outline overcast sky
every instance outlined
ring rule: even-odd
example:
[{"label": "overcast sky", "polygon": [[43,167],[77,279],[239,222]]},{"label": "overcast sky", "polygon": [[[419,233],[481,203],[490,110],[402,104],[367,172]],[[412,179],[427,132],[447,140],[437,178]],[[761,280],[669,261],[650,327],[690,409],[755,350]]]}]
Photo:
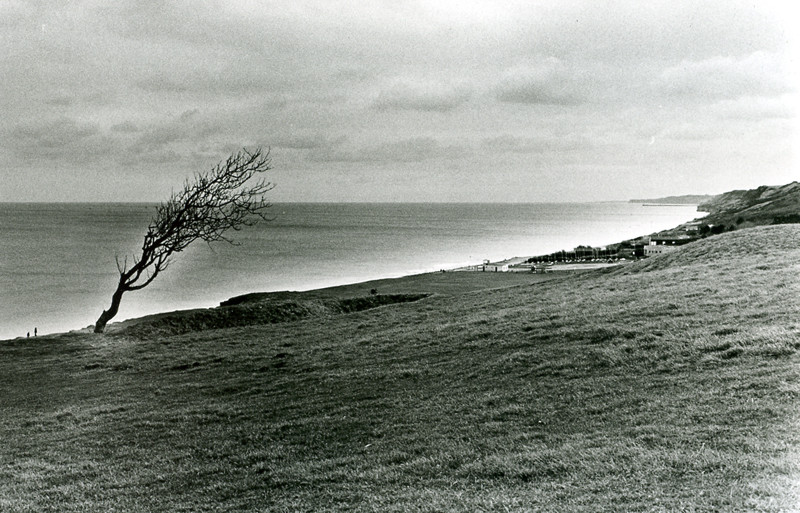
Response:
[{"label": "overcast sky", "polygon": [[594,201],[695,193],[715,193],[800,179],[796,150],[798,131],[798,42],[791,2],[670,0],[665,2],[531,1],[255,1],[0,1],[0,174],[0,201],[160,201],[194,172],[206,170],[240,147],[270,146],[273,160],[274,201]]}]

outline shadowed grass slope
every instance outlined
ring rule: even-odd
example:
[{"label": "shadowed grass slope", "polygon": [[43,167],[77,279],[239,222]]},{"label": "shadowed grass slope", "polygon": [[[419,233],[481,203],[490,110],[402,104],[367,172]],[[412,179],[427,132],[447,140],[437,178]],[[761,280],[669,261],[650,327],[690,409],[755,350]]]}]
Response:
[{"label": "shadowed grass slope", "polygon": [[295,321],[153,337],[71,335],[33,342],[15,341],[0,345],[0,511],[794,511],[800,503],[798,400],[800,395],[800,226],[747,229],[687,245],[679,251],[609,271],[575,274],[570,279],[467,292],[345,314],[302,318]]},{"label": "shadowed grass slope", "polygon": [[388,294],[349,298],[303,299],[299,293],[297,299],[271,299],[267,296],[258,301],[251,301],[220,306],[215,308],[188,310],[153,315],[121,323],[110,330],[112,333],[138,337],[172,336],[197,331],[231,328],[241,326],[270,324],[295,321],[307,317],[324,318],[329,316],[366,310],[382,306],[415,301],[425,298],[428,294]]}]

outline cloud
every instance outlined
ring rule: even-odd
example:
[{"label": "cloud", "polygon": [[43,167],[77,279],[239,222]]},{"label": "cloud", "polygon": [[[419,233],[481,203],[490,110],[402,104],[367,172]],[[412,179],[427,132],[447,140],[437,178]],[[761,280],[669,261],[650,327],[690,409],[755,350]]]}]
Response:
[{"label": "cloud", "polygon": [[789,81],[789,74],[776,54],[760,51],[746,55],[737,57],[723,56],[697,61],[684,60],[679,64],[663,70],[658,78],[658,88],[673,96],[704,99],[731,99],[743,96],[773,96],[791,92],[792,86]]},{"label": "cloud", "polygon": [[117,162],[128,166],[179,161],[195,153],[197,145],[207,141],[219,131],[218,127],[202,117],[199,112],[192,110],[162,122],[156,122],[141,128],[129,121],[112,125],[107,129],[95,123],[85,123],[66,117],[56,119],[31,122],[15,126],[3,142],[17,160],[23,162],[58,161],[89,166],[99,163]]},{"label": "cloud", "polygon": [[269,143],[270,147],[301,150],[310,150],[324,148],[328,148],[345,140],[341,138],[333,141],[321,134],[305,135],[292,134],[294,135],[278,135],[269,139]]},{"label": "cloud", "polygon": [[751,96],[742,96],[734,100],[721,100],[712,105],[711,110],[721,118],[757,121],[767,119],[795,119],[798,113],[796,96],[790,95],[783,95],[775,97]]},{"label": "cloud", "polygon": [[574,134],[570,134],[566,136],[552,136],[520,137],[506,134],[494,137],[486,138],[482,141],[481,146],[486,149],[496,153],[536,153],[565,152],[588,149],[592,147],[591,142],[585,137]]},{"label": "cloud", "polygon": [[49,161],[66,161],[71,163],[91,161],[98,155],[106,154],[110,148],[110,141],[101,132],[97,125],[90,123],[81,123],[69,118],[60,118],[55,120],[29,122],[24,124],[18,125],[12,129],[5,143],[15,157],[24,162]]},{"label": "cloud", "polygon": [[137,151],[131,155],[123,155],[118,159],[120,163],[128,165],[157,164],[165,164],[186,161],[187,155],[182,154],[173,149],[167,148],[160,148],[155,150],[145,151]]},{"label": "cloud", "polygon": [[185,92],[189,89],[186,85],[178,83],[177,81],[161,76],[152,76],[135,82],[136,87],[150,93],[180,93]]},{"label": "cloud", "polygon": [[131,148],[135,152],[147,152],[161,150],[168,146],[181,142],[196,144],[201,143],[220,130],[218,126],[203,118],[196,109],[183,112],[175,118],[145,127],[140,134]]},{"label": "cloud", "polygon": [[[154,95],[179,96],[191,95],[196,98],[205,95],[212,98],[239,97],[281,91],[283,92],[297,90],[299,78],[304,74],[299,69],[293,72],[294,80],[288,76],[270,69],[264,63],[250,62],[229,62],[215,61],[211,56],[205,62],[206,68],[192,67],[185,69],[165,69],[154,75],[137,80],[132,85],[146,93]],[[198,54],[192,58],[202,59]]]},{"label": "cloud", "polygon": [[432,137],[414,137],[400,140],[362,146],[354,149],[333,146],[320,149],[311,153],[308,159],[319,162],[369,162],[373,163],[382,162],[417,162],[434,159],[449,159],[463,157],[471,153],[469,148],[456,144],[443,144]]},{"label": "cloud", "polygon": [[129,121],[126,121],[121,123],[115,124],[110,127],[111,132],[130,133],[135,133],[140,131],[138,127],[133,123]]},{"label": "cloud", "polygon": [[706,141],[718,138],[722,135],[716,130],[716,126],[712,125],[692,123],[682,123],[663,129],[655,136],[657,140],[666,139],[683,142],[700,141]]},{"label": "cloud", "polygon": [[574,70],[570,70],[562,61],[554,57],[550,57],[536,63],[520,65],[505,71],[495,87],[496,99],[502,102],[521,104],[539,104],[568,106],[583,103],[586,98],[578,81]]},{"label": "cloud", "polygon": [[[322,10],[321,6],[309,5],[306,11],[288,5],[245,5],[240,2],[141,2],[137,0],[121,0],[100,5],[93,14],[102,20],[103,32],[108,34],[122,51],[119,56],[129,64],[120,71],[127,83],[138,90],[155,95],[211,100],[234,97],[239,98],[273,94],[279,91],[308,97],[310,91],[325,96],[345,80],[344,69],[363,70],[371,68],[378,59],[366,62],[360,58],[366,55],[370,59],[369,52],[353,55],[353,49],[369,45],[367,38],[339,37],[333,33],[330,20],[319,19],[307,12]],[[351,31],[352,27],[341,29]]]},{"label": "cloud", "polygon": [[74,104],[74,98],[64,95],[60,95],[49,99],[44,102],[48,105],[63,107],[67,107]]},{"label": "cloud", "polygon": [[[389,172],[392,163],[425,162],[431,167],[450,168],[479,180],[484,170],[472,160],[502,157],[504,169],[528,172],[532,165],[551,166],[607,160],[639,162],[660,145],[646,146],[653,136],[665,139],[659,167],[679,169],[670,146],[680,147],[697,161],[710,160],[706,140],[753,156],[747,162],[768,161],[767,134],[783,141],[790,120],[796,118],[797,98],[789,69],[790,17],[768,6],[787,2],[679,0],[671,2],[521,0],[464,2],[368,2],[299,0],[204,2],[132,0],[61,2],[0,2],[0,24],[5,45],[0,60],[4,86],[0,101],[0,158],[22,169],[57,175],[58,164],[99,164],[119,182],[132,175],[178,178],[199,162],[216,161],[224,146],[234,151],[247,142],[273,146],[278,165],[309,173],[296,184],[295,199],[310,194],[307,184],[324,178],[330,162],[346,163],[353,176],[375,177],[374,182],[352,181],[353,187],[384,188],[380,172]],[[733,152],[719,151],[717,167],[722,178],[746,165]],[[108,195],[124,200],[127,193],[109,184]],[[341,185],[341,198],[358,196]],[[146,197],[147,179],[137,197]],[[758,141],[748,134],[761,129]],[[645,135],[630,137],[637,128]]]},{"label": "cloud", "polygon": [[98,128],[94,125],[90,124],[79,124],[73,120],[64,118],[58,120],[46,123],[33,123],[21,126],[14,132],[17,138],[36,141],[37,145],[44,148],[55,148],[64,146],[74,141],[84,140],[93,136],[98,132]]},{"label": "cloud", "polygon": [[450,111],[469,100],[472,94],[471,90],[466,85],[454,85],[431,81],[401,79],[394,82],[381,90],[373,102],[373,107],[379,110],[411,110],[445,112]]}]

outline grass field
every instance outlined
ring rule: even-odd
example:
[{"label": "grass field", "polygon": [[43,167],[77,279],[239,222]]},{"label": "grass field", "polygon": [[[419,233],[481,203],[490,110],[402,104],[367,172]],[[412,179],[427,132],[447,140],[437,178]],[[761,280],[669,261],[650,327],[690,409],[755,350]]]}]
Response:
[{"label": "grass field", "polygon": [[298,297],[272,297],[299,302],[367,295],[372,287],[382,294],[427,294],[421,298],[344,312],[331,309],[266,324],[151,334],[121,329],[107,335],[75,334],[0,343],[0,511],[398,511],[688,511],[800,511],[800,227],[787,225],[738,231],[688,245],[677,252],[615,268],[540,280],[479,273],[438,273]]}]

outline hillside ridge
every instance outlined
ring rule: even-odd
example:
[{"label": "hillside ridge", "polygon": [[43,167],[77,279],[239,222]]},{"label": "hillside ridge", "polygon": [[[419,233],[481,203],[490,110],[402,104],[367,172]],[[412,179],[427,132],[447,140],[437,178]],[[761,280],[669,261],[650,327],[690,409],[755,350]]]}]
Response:
[{"label": "hillside ridge", "polygon": [[703,220],[710,223],[732,226],[747,226],[767,224],[792,223],[800,222],[800,182],[795,181],[781,186],[762,186],[755,189],[745,190],[736,190],[725,193],[699,205],[697,210],[709,213]]},{"label": "hillside ridge", "polygon": [[[668,269],[676,269],[713,264],[721,260],[730,261],[738,260],[741,265],[758,266],[759,261],[777,253],[787,253],[798,250],[796,240],[800,240],[800,224],[782,224],[767,226],[756,226],[708,237],[680,247],[672,252],[653,256],[612,269],[608,272],[626,274]],[[795,265],[794,261],[786,260],[785,265]]]}]

